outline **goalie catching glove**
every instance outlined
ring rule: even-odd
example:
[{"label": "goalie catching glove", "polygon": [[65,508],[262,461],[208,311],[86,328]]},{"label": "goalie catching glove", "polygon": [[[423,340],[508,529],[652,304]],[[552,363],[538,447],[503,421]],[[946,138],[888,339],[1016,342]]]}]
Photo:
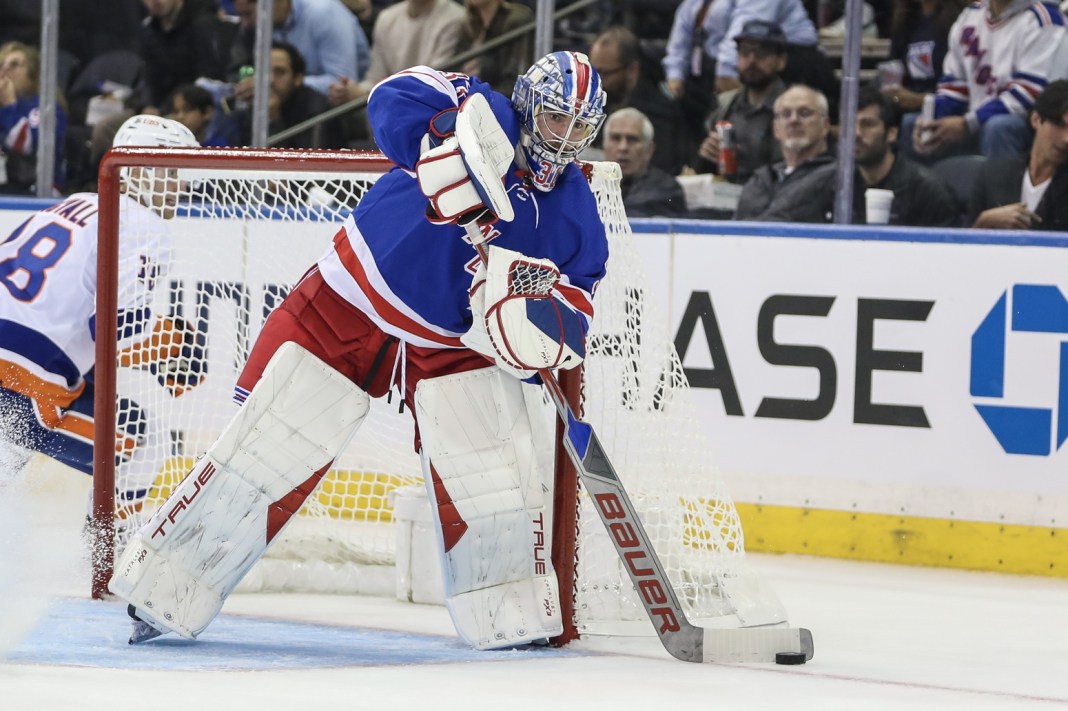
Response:
[{"label": "goalie catching glove", "polygon": [[522,379],[532,376],[538,369],[574,368],[584,359],[586,324],[583,316],[572,309],[554,291],[560,280],[560,271],[551,260],[531,258],[514,251],[490,245],[488,252],[488,267],[481,264],[473,279],[470,295],[473,326],[461,339],[466,346],[493,359],[500,367]]},{"label": "goalie catching glove", "polygon": [[515,148],[494,115],[484,95],[473,94],[456,110],[443,111],[435,116],[421,146],[421,156],[415,167],[416,175],[421,190],[430,200],[427,212],[428,219],[437,224],[467,224],[474,221],[487,225],[497,220],[512,221],[514,213],[503,183],[503,178],[514,157]]}]

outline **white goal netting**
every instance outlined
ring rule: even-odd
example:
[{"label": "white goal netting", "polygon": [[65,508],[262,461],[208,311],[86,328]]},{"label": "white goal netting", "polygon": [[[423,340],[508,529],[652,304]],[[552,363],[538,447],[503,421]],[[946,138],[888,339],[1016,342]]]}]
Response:
[{"label": "white goal netting", "polygon": [[[149,225],[129,218],[120,198],[119,227],[122,254],[132,254],[159,270],[152,292],[129,294],[152,279],[120,283],[120,302],[144,301],[157,315],[182,318],[202,335],[207,367],[196,386],[174,398],[147,367],[119,367],[115,373],[118,423],[142,422],[144,442],[116,473],[117,489],[149,487],[148,509],[159,504],[222,430],[237,408],[232,404],[233,384],[268,313],[325,250],[347,214],[383,170],[383,163],[339,153],[310,153],[288,160],[237,161],[225,151],[205,151],[199,160],[182,161],[177,173],[189,190],[158,202],[178,204],[174,218]],[[690,618],[723,624],[764,624],[785,619],[775,597],[745,571],[742,529],[730,496],[714,472],[714,455],[697,414],[666,325],[656,315],[618,194],[618,168],[613,164],[594,164],[592,184],[611,240],[608,276],[599,287],[584,372],[582,415],[594,427],[639,512]],[[375,401],[371,415],[283,537],[249,577],[245,588],[391,593],[395,538],[390,491],[422,482],[409,412],[399,413],[395,402]],[[579,633],[644,633],[652,630],[597,516],[580,494],[575,551],[575,619]],[[175,152],[160,151],[151,163],[158,176]],[[308,166],[319,156],[331,171]],[[123,362],[139,361],[126,350]]]}]

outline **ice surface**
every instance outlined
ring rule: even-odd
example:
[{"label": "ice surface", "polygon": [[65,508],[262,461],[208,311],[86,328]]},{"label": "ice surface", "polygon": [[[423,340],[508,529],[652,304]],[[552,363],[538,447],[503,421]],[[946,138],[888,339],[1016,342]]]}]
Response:
[{"label": "ice surface", "polygon": [[587,641],[564,650],[542,649],[477,653],[457,641],[444,609],[373,598],[291,595],[233,595],[221,616],[195,643],[168,636],[133,648],[126,644],[129,627],[124,605],[89,601],[78,533],[85,504],[81,492],[65,506],[31,507],[24,496],[0,499],[0,640],[8,639],[0,654],[0,708],[4,711],[113,711],[117,708],[241,710],[246,709],[493,709],[710,709],[922,710],[967,708],[971,711],[1068,708],[1068,581],[780,556],[750,556],[784,602],[793,624],[813,630],[816,654],[811,663],[795,667],[685,664],[669,658],[653,640]]}]

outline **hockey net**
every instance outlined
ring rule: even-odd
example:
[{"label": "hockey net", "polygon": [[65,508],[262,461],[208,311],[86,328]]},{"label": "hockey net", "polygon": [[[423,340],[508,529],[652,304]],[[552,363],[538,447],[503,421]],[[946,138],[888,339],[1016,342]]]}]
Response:
[{"label": "hockey net", "polygon": [[[175,397],[160,383],[159,373],[145,367],[96,368],[97,428],[94,515],[99,535],[94,557],[93,596],[104,596],[114,557],[110,530],[126,526],[122,491],[148,488],[140,519],[161,503],[234,415],[233,384],[267,315],[326,249],[348,213],[390,164],[379,155],[354,152],[244,149],[112,150],[102,164],[97,322],[98,364],[145,361],[117,348],[117,294],[147,303],[159,317],[181,317],[201,335],[207,366],[197,384]],[[778,600],[745,567],[742,529],[730,496],[714,472],[712,455],[665,322],[653,307],[619,196],[617,166],[593,163],[591,183],[611,241],[608,275],[599,287],[585,365],[562,378],[581,414],[594,428],[630,494],[691,620],[727,627],[785,621]],[[243,589],[393,594],[397,536],[392,496],[422,484],[410,413],[400,412],[395,401],[374,401],[370,416],[291,525],[243,583]],[[582,634],[652,634],[651,626],[604,529],[560,453],[553,533],[553,558],[564,590],[573,589],[573,597],[565,600],[566,640]],[[139,229],[120,197],[120,175],[142,167],[182,180],[156,181],[176,194],[155,196],[159,204],[176,204],[177,213],[160,228]],[[119,238],[123,254],[131,254],[160,275],[150,293],[132,295],[129,291],[153,279],[117,284]],[[116,469],[112,437],[117,425],[141,439],[133,457]]]}]

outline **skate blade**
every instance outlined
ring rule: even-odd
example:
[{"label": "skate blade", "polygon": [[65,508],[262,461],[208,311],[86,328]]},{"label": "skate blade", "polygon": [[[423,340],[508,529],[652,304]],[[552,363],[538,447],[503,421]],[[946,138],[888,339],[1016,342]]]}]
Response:
[{"label": "skate blade", "polygon": [[132,645],[139,644],[157,638],[164,633],[145,622],[138,620],[133,621],[131,633],[128,644]]},{"label": "skate blade", "polygon": [[137,613],[137,611],[131,603],[127,608],[127,612],[132,622],[132,626],[131,635],[128,641],[129,645],[139,644],[156,638],[165,633],[142,619]]}]

